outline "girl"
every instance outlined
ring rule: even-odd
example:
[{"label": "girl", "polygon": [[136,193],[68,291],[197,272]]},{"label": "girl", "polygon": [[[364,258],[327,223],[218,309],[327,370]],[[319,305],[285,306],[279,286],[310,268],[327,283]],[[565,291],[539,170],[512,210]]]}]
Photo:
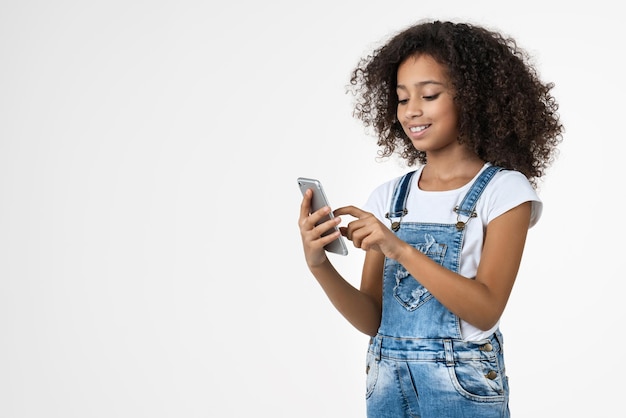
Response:
[{"label": "girl", "polygon": [[[538,221],[543,206],[535,191],[537,180],[551,163],[562,133],[555,100],[550,93],[554,84],[541,82],[524,52],[510,38],[476,25],[436,21],[419,23],[399,33],[359,63],[352,73],[351,84],[356,95],[355,115],[376,132],[383,157],[396,153],[417,169],[376,187],[363,209],[351,206],[336,209],[334,219],[315,226],[331,209],[326,207],[309,215],[311,190],[302,199],[299,222],[306,263],[338,311],[357,329],[371,336],[367,358],[366,400],[368,417],[419,417],[423,418],[468,417],[509,417],[509,391],[503,356],[503,339],[498,325],[517,275],[528,229]],[[360,288],[356,289],[335,270],[322,248],[341,234],[366,252]],[[341,214],[356,218],[337,232],[323,237],[323,233],[341,222]]]}]

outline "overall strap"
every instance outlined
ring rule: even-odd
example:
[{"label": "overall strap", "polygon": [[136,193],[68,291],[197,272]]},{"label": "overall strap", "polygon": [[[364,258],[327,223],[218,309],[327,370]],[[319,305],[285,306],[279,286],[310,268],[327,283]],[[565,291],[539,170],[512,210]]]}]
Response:
[{"label": "overall strap", "polygon": [[[394,218],[401,218],[408,213],[406,206],[406,201],[408,196],[408,192],[413,176],[417,170],[414,170],[403,175],[395,187],[391,202],[390,211],[384,216],[389,219]],[[392,222],[392,228],[395,232],[399,227],[399,222]]]},{"label": "overall strap", "polygon": [[[489,166],[482,172],[472,185],[459,205],[456,206],[453,211],[457,213],[457,223],[456,225],[458,229],[463,229],[466,223],[473,217],[477,216],[475,209],[478,200],[487,185],[495,175],[495,174],[504,169],[501,167],[493,166]],[[462,217],[464,217],[466,221],[461,221]]]}]

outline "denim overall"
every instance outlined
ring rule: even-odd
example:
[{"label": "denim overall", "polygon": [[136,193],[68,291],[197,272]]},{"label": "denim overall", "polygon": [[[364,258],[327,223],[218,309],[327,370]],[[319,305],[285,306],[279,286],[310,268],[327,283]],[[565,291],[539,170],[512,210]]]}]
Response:
[{"label": "denim overall", "polygon": [[[386,259],[384,268],[382,318],[378,333],[370,342],[367,358],[366,396],[368,418],[394,417],[449,418],[473,417],[490,418],[509,418],[508,399],[508,383],[505,374],[501,335],[498,330],[488,339],[470,342],[462,339],[459,319],[436,299],[395,260]],[[402,223],[402,217],[407,213],[405,205],[414,172],[406,173],[395,188],[388,217],[392,222],[392,228],[399,238],[409,243],[436,262],[458,273],[466,223],[476,216],[474,210],[477,202],[486,185],[501,168],[489,165],[478,177],[457,207],[451,209],[457,213],[457,222],[452,224]]]}]

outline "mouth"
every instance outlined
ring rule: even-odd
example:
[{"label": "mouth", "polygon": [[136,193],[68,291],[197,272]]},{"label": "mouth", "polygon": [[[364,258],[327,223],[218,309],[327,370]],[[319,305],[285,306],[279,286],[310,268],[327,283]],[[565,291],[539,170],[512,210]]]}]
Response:
[{"label": "mouth", "polygon": [[419,133],[430,127],[430,123],[426,125],[415,126],[409,127],[410,132],[415,133]]}]

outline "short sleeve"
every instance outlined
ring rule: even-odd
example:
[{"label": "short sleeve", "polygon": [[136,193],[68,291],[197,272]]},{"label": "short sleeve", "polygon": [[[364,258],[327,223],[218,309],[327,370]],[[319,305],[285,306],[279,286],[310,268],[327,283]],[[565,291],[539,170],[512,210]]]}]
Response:
[{"label": "short sleeve", "polygon": [[543,210],[543,204],[536,192],[526,177],[520,172],[509,170],[503,170],[496,175],[489,186],[485,190],[485,203],[489,209],[488,210],[487,224],[491,221],[506,212],[526,202],[531,202],[531,215],[529,228],[534,226],[540,218]]}]

